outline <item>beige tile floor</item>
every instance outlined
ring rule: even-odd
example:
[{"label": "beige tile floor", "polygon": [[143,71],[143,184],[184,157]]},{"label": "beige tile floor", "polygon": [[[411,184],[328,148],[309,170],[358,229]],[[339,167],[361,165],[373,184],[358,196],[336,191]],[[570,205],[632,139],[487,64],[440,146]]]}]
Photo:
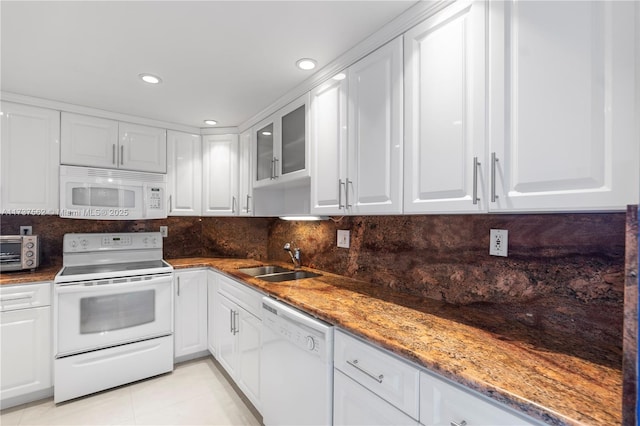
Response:
[{"label": "beige tile floor", "polygon": [[4,410],[0,414],[0,426],[24,425],[220,425],[261,425],[261,421],[234,388],[222,372],[221,368],[211,357],[207,357],[177,365],[174,372],[160,376],[56,405],[51,398]]}]

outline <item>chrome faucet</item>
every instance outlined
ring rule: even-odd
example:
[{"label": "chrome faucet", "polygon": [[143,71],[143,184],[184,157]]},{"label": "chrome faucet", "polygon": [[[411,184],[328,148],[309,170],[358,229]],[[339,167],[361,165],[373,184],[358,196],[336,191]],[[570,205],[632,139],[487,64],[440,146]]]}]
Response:
[{"label": "chrome faucet", "polygon": [[284,246],[284,250],[288,252],[294,265],[294,269],[299,269],[301,266],[301,252],[300,248],[295,248],[292,252],[291,243],[286,242]]}]

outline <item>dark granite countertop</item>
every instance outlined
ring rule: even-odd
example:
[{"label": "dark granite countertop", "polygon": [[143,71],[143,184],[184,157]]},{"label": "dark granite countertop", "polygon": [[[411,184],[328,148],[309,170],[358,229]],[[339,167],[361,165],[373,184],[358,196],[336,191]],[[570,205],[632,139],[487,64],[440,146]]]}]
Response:
[{"label": "dark granite countertop", "polygon": [[[407,359],[529,415],[555,425],[616,425],[622,423],[622,371],[608,359],[608,353],[583,341],[573,341],[565,335],[552,335],[488,313],[481,308],[453,306],[443,302],[402,294],[384,287],[324,272],[321,277],[277,283],[271,283],[240,273],[237,268],[259,266],[266,262],[251,260],[206,258],[167,260],[176,268],[213,267],[262,291],[379,345]],[[287,267],[291,265],[277,262],[268,262]]]},{"label": "dark granite countertop", "polygon": [[[608,357],[608,352],[583,341],[539,331],[473,306],[454,306],[438,301],[408,295],[383,287],[321,271],[321,277],[277,283],[269,283],[241,273],[238,268],[258,266],[266,262],[247,259],[208,258],[168,259],[176,270],[185,268],[212,267],[311,314],[362,337],[406,359],[552,425],[617,425],[622,423],[622,371]],[[0,274],[0,285],[52,281],[61,266],[54,265],[31,272],[9,272]],[[268,262],[287,267],[291,265],[278,262]]]}]

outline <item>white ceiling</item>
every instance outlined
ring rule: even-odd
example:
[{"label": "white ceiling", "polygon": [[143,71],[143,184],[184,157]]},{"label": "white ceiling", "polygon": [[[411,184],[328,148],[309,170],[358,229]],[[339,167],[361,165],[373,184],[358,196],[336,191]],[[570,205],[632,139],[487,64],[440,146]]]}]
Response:
[{"label": "white ceiling", "polygon": [[[218,120],[220,126],[237,126],[254,116],[312,75],[295,67],[296,60],[303,57],[316,58],[320,69],[410,7],[417,1],[63,1],[4,1],[0,2],[1,28],[1,60],[0,89],[4,92],[20,94],[196,127],[206,127],[202,120],[210,118]],[[152,86],[141,83],[137,75],[144,72],[156,74],[163,79],[162,85]]]}]

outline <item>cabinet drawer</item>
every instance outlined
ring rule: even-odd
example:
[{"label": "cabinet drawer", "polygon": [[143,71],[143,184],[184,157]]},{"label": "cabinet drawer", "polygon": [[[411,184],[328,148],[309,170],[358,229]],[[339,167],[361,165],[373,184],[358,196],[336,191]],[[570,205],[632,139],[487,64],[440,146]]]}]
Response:
[{"label": "cabinet drawer", "polygon": [[532,425],[541,425],[541,423],[511,411],[508,407],[502,407],[480,394],[472,390],[463,389],[458,385],[427,372],[420,372],[420,423],[425,425],[446,426],[453,424],[482,425],[507,426]]},{"label": "cabinet drawer", "polygon": [[335,332],[335,354],[334,363],[335,367],[374,393],[414,418],[418,420],[418,402],[419,370],[400,360],[393,355],[380,349],[375,348],[370,345],[340,331]]},{"label": "cabinet drawer", "polygon": [[244,309],[258,318],[261,318],[261,306],[262,294],[252,289],[245,285],[220,275],[218,282],[218,292],[237,304]]},{"label": "cabinet drawer", "polygon": [[0,311],[6,311],[51,305],[51,283],[38,283],[36,284],[29,284],[10,286],[0,286]]}]

